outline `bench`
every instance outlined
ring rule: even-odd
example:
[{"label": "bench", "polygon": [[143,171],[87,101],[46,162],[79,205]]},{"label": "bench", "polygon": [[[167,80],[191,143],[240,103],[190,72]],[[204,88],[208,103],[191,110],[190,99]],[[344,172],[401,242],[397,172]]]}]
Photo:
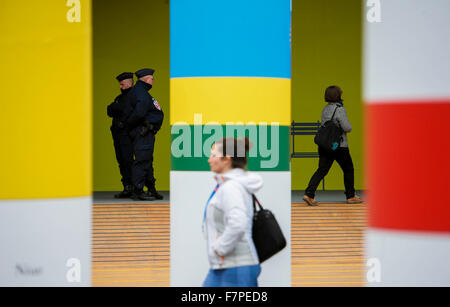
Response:
[{"label": "bench", "polygon": [[[321,125],[320,121],[307,123],[296,123],[294,120],[291,125],[290,134],[292,137],[292,149],[291,158],[319,158],[319,152],[303,152],[295,150],[295,135],[308,135],[315,136]],[[325,177],[322,181],[323,189],[325,192]]]}]

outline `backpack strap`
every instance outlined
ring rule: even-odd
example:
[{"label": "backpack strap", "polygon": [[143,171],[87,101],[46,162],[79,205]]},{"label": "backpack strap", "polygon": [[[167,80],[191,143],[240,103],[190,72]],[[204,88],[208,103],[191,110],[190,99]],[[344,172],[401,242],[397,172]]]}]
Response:
[{"label": "backpack strap", "polygon": [[[333,121],[335,114],[337,110],[337,109],[341,107],[341,105],[337,105],[337,106],[334,111],[332,118],[331,117],[330,121]],[[337,121],[338,128],[339,126],[341,129],[341,124],[340,126],[339,121]],[[342,137],[341,138],[342,140]]]},{"label": "backpack strap", "polygon": [[331,119],[332,121],[338,108],[342,106],[338,105],[335,109],[335,110]]}]

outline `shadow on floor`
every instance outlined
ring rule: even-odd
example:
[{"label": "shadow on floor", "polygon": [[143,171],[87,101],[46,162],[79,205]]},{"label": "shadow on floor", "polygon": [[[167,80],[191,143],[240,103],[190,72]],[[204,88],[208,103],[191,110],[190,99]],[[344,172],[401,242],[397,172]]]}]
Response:
[{"label": "shadow on floor", "polygon": [[110,191],[106,192],[94,192],[94,203],[134,203],[138,204],[159,203],[168,203],[170,200],[170,195],[169,191],[159,191],[157,192],[164,196],[165,197],[161,200],[147,201],[136,201],[128,198],[126,199],[118,199],[114,198],[114,195],[118,193],[117,191]]},{"label": "shadow on floor", "polygon": [[[158,203],[166,203],[170,202],[170,191],[157,191],[164,196],[164,200],[157,200],[149,202],[147,201],[135,201],[131,199],[115,199],[113,195],[119,192],[94,192],[94,203]],[[338,190],[332,190],[328,191],[317,191],[315,199],[320,202],[345,203],[346,199],[344,191]],[[292,191],[292,202],[303,202],[302,198],[304,194],[304,191],[297,190],[299,191]],[[364,191],[357,191],[357,194],[365,200],[364,195]]]}]

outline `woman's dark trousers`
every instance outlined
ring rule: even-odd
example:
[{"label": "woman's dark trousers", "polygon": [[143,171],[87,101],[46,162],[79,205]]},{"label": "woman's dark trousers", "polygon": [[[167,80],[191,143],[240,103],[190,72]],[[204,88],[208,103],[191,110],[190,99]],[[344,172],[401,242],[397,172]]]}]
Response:
[{"label": "woman's dark trousers", "polygon": [[349,149],[345,147],[340,147],[334,152],[323,150],[319,147],[319,167],[312,177],[306,190],[305,194],[313,199],[318,186],[322,180],[328,173],[335,159],[343,171],[344,177],[345,192],[347,199],[351,198],[355,196],[354,181],[354,169],[352,159],[350,155]]}]

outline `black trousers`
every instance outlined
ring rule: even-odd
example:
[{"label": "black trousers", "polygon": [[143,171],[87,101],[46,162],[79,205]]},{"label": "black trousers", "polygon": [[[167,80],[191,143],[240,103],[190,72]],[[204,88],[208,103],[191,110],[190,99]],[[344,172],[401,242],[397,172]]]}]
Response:
[{"label": "black trousers", "polygon": [[305,194],[313,199],[318,186],[322,180],[328,173],[335,159],[343,171],[344,177],[345,192],[347,199],[355,196],[354,181],[354,168],[351,156],[348,148],[344,147],[339,147],[336,151],[332,152],[327,151],[319,149],[319,166],[317,170],[312,177],[306,190]]},{"label": "black trousers", "polygon": [[132,171],[133,184],[137,189],[142,190],[145,186],[149,187],[154,187],[155,182],[153,164],[153,159],[155,140],[155,135],[153,132],[149,132],[146,136],[142,136],[138,134],[133,141],[134,149],[135,160],[133,164]]},{"label": "black trousers", "polygon": [[133,155],[133,145],[131,139],[127,134],[113,133],[113,138],[116,157],[119,167],[120,173],[122,177],[121,181],[124,187],[132,185],[132,177]]}]

